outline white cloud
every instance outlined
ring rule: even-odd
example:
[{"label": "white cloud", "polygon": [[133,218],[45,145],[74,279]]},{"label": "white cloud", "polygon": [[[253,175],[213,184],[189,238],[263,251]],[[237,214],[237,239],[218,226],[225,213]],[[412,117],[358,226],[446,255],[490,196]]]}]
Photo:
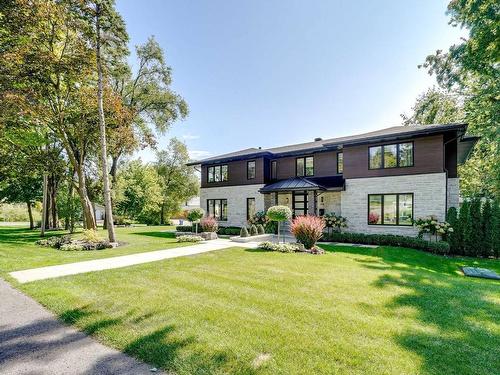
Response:
[{"label": "white cloud", "polygon": [[198,139],[201,137],[198,135],[189,134],[186,134],[182,135],[182,137],[184,140],[193,140]]},{"label": "white cloud", "polygon": [[191,159],[196,160],[202,159],[210,156],[212,153],[208,151],[204,150],[188,150],[189,154]]}]

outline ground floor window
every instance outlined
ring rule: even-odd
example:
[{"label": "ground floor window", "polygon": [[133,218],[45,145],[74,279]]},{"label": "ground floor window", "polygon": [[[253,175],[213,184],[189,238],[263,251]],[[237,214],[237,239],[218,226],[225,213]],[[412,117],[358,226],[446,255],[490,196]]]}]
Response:
[{"label": "ground floor window", "polygon": [[227,221],[227,199],[207,199],[207,212],[209,216],[211,216],[220,221]]},{"label": "ground floor window", "polygon": [[254,217],[256,211],[255,206],[255,198],[247,198],[247,220],[248,220]]},{"label": "ground floor window", "polygon": [[405,193],[401,194],[368,194],[368,225],[404,225],[409,226],[413,225],[413,193]]}]

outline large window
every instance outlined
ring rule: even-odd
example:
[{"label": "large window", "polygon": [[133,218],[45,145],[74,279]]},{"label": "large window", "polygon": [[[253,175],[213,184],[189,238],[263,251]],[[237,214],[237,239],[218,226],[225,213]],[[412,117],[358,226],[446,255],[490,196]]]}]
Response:
[{"label": "large window", "polygon": [[256,175],[256,162],[254,161],[248,161],[247,164],[247,179],[255,179]]},{"label": "large window", "polygon": [[211,216],[220,221],[227,221],[227,199],[208,199],[207,202],[207,211],[209,216]]},{"label": "large window", "polygon": [[373,225],[398,225],[409,226],[413,225],[413,193],[405,193],[403,194],[372,194],[368,195],[368,224]]},{"label": "large window", "polygon": [[393,168],[400,167],[408,167],[413,166],[413,142],[404,142],[406,143],[393,144],[369,147],[369,169]]},{"label": "large window", "polygon": [[310,157],[305,157],[297,158],[296,161],[296,175],[299,176],[313,176],[314,174],[314,159],[311,155]]},{"label": "large window", "polygon": [[271,179],[273,180],[277,179],[277,161],[272,161],[271,164]]},{"label": "large window", "polygon": [[338,154],[337,152],[337,172],[338,174],[342,174],[343,172],[343,152],[339,152]]},{"label": "large window", "polygon": [[210,183],[215,182],[219,182],[228,181],[228,166],[226,165],[218,165],[220,166],[216,166],[208,167],[207,172],[207,181]]},{"label": "large window", "polygon": [[247,220],[248,220],[254,217],[256,211],[255,204],[255,198],[247,198]]}]

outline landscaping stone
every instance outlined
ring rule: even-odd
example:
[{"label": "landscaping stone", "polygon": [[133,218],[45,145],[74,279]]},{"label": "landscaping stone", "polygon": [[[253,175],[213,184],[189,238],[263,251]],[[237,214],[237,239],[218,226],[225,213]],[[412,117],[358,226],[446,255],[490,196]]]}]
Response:
[{"label": "landscaping stone", "polygon": [[203,232],[199,234],[204,240],[214,240],[218,238],[217,233],[215,232]]},{"label": "landscaping stone", "polygon": [[462,267],[462,270],[465,276],[482,278],[500,280],[500,275],[493,271],[488,269],[473,267]]}]

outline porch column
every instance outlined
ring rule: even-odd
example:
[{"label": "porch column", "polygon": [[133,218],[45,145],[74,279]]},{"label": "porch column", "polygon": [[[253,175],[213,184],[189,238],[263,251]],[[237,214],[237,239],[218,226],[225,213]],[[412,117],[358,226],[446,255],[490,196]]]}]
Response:
[{"label": "porch column", "polygon": [[309,216],[310,215],[318,215],[317,208],[317,192],[313,190],[314,191],[309,191],[307,192],[308,198],[308,207],[307,207]]},{"label": "porch column", "polygon": [[264,196],[264,211],[268,212],[266,211],[272,206],[276,204],[274,202],[275,198],[275,193],[265,193]]}]

